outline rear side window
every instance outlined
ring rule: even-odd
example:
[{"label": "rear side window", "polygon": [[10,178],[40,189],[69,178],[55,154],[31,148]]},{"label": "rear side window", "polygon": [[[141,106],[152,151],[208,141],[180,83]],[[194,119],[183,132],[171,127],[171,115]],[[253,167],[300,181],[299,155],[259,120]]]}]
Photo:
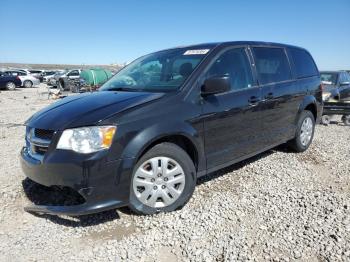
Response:
[{"label": "rear side window", "polygon": [[318,75],[318,70],[310,54],[304,50],[292,48],[291,47],[290,52],[293,62],[294,62],[295,70],[297,78],[303,78]]},{"label": "rear side window", "polygon": [[256,66],[260,84],[265,84],[284,81],[291,79],[291,72],[288,60],[283,48],[272,48],[258,47],[254,47],[253,50],[255,61]]}]

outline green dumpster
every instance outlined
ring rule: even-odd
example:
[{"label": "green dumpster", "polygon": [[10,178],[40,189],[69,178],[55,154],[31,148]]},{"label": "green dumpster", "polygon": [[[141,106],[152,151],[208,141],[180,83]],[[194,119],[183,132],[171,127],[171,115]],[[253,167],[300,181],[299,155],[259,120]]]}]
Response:
[{"label": "green dumpster", "polygon": [[92,86],[99,86],[106,82],[112,75],[113,74],[109,71],[101,68],[95,68],[93,69],[83,70],[80,75],[81,78],[85,81],[87,85]]}]

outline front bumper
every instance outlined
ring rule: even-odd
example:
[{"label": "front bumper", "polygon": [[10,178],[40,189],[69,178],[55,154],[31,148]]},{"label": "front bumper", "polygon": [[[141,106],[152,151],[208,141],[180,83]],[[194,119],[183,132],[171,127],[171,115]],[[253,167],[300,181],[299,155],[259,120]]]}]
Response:
[{"label": "front bumper", "polygon": [[72,215],[81,215],[95,213],[127,205],[128,204],[131,176],[134,159],[130,158],[112,161],[107,161],[107,152],[102,151],[94,154],[84,155],[65,150],[56,150],[46,153],[43,159],[39,160],[32,157],[27,147],[23,147],[21,151],[21,163],[22,169],[27,177],[40,184],[46,186],[59,186],[68,187],[79,193],[85,200],[84,204],[67,206],[36,206],[26,207],[25,210],[31,212]]}]

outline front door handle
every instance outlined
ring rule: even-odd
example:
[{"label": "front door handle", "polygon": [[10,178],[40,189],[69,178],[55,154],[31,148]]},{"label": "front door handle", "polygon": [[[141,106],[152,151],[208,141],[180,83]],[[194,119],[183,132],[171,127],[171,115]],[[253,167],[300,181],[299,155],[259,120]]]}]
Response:
[{"label": "front door handle", "polygon": [[255,105],[260,101],[258,97],[254,96],[251,96],[248,100],[249,104],[251,105]]}]

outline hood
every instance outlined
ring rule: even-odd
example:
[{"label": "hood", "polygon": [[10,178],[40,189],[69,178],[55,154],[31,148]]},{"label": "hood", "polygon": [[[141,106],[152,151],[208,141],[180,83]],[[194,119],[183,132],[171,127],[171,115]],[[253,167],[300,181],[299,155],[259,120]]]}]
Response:
[{"label": "hood", "polygon": [[75,127],[84,126],[95,125],[102,120],[128,109],[136,106],[159,98],[163,96],[163,93],[128,92],[99,91],[94,93],[86,93],[67,97],[39,111],[26,121],[26,125],[32,127],[51,130],[62,130]]}]

